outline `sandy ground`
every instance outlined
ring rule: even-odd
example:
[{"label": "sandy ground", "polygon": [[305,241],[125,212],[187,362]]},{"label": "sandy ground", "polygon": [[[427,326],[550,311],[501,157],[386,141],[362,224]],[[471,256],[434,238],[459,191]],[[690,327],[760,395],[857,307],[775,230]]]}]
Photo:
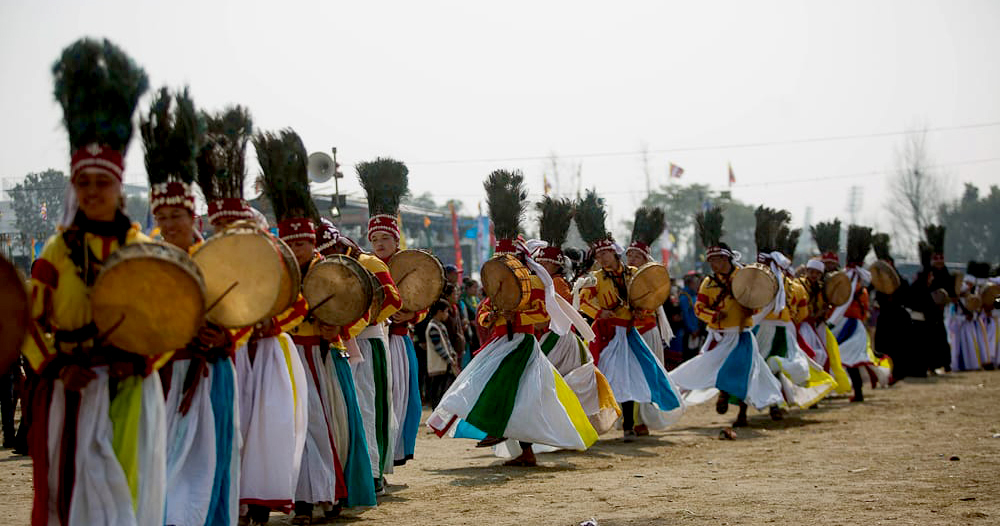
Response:
[{"label": "sandy ground", "polygon": [[[638,524],[717,525],[758,524],[888,525],[963,524],[1000,524],[1000,372],[981,372],[905,381],[888,390],[869,391],[864,404],[849,404],[846,399],[825,400],[817,410],[792,411],[783,422],[771,422],[764,412],[752,416],[750,428],[737,430],[736,441],[719,440],[719,431],[733,419],[735,408],[726,416],[715,415],[712,403],[690,409],[678,426],[625,445],[618,434],[607,434],[588,452],[562,452],[540,455],[540,468],[505,468],[488,451],[473,449],[471,441],[438,438],[422,430],[417,445],[417,458],[390,476],[391,490],[378,508],[345,516],[335,523],[376,523],[398,525],[573,525],[594,517],[600,526]],[[30,460],[1,451],[0,460],[0,524],[27,524],[30,510]],[[288,518],[272,515],[271,524],[288,524]]]}]

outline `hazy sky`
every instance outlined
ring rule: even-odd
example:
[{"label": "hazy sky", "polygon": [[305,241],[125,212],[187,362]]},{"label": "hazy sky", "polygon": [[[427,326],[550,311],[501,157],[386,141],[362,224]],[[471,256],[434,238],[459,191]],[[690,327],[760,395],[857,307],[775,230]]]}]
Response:
[{"label": "hazy sky", "polygon": [[[861,221],[887,228],[893,219],[883,211],[894,154],[905,138],[891,133],[926,127],[930,158],[950,180],[954,197],[965,180],[983,188],[1000,182],[1000,4],[994,1],[728,2],[426,2],[211,2],[70,2],[1,0],[0,5],[0,69],[3,73],[0,175],[6,188],[27,172],[68,166],[67,141],[53,97],[50,68],[62,48],[81,36],[109,37],[147,70],[153,87],[189,85],[197,105],[213,110],[232,103],[247,105],[260,129],[295,128],[312,152],[338,146],[348,191],[359,191],[351,163],[386,154],[409,164],[412,192],[464,200],[468,212],[482,199],[482,180],[494,168],[521,168],[535,199],[542,193],[542,171],[552,172],[546,156],[560,156],[560,193],[576,193],[570,175],[581,162],[583,187],[595,187],[609,199],[616,228],[630,215],[647,188],[639,152],[646,143],[655,185],[665,182],[669,161],[687,170],[680,182],[704,182],[725,189],[727,163],[731,162],[737,179],[734,198],[791,209],[798,224],[811,206],[813,221],[846,215],[849,185],[863,188]],[[145,182],[137,132],[126,167],[128,182]]]}]

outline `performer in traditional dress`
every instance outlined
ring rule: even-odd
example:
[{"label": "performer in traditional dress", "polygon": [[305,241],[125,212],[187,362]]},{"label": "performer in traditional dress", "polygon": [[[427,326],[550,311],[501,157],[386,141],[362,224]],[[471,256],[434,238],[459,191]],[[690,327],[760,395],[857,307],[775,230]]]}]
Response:
[{"label": "performer in traditional dress", "polygon": [[496,445],[508,440],[519,442],[521,454],[504,464],[516,466],[535,466],[536,461],[530,445],[543,444],[565,449],[585,450],[597,440],[597,435],[573,392],[542,352],[534,335],[534,326],[549,321],[545,305],[546,297],[555,293],[551,285],[546,286],[538,271],[527,272],[527,249],[517,238],[527,196],[522,173],[497,170],[490,174],[485,184],[489,214],[498,240],[492,265],[506,267],[515,279],[505,283],[522,287],[521,301],[515,309],[502,311],[495,306],[496,298],[488,298],[480,304],[477,316],[480,325],[493,329],[492,338],[461,372],[427,421],[427,425],[440,436],[478,439],[480,448]]},{"label": "performer in traditional dress", "polygon": [[768,365],[759,352],[757,341],[751,330],[754,324],[753,311],[742,306],[734,298],[731,282],[741,256],[721,240],[723,233],[723,217],[721,208],[714,207],[697,214],[696,219],[698,232],[706,251],[706,258],[714,273],[703,280],[696,299],[695,312],[707,325],[708,335],[699,355],[683,363],[670,373],[671,380],[680,388],[694,392],[697,396],[689,396],[688,401],[693,402],[705,401],[717,388],[719,393],[716,403],[716,412],[726,414],[731,397],[740,405],[740,411],[734,426],[747,426],[747,408],[751,405],[760,410],[783,402],[780,383],[769,370]]},{"label": "performer in traditional dress", "polygon": [[653,312],[633,310],[629,302],[628,286],[637,269],[623,263],[616,244],[604,225],[606,217],[603,200],[591,189],[577,205],[576,222],[582,238],[589,246],[601,268],[592,273],[592,281],[580,291],[580,308],[595,320],[593,327],[597,339],[590,345],[598,368],[606,377],[618,402],[622,405],[624,440],[631,443],[636,436],[634,416],[637,404],[651,404],[655,409],[643,413],[643,423],[651,429],[662,429],[675,422],[683,412],[684,404],[677,390],[669,379],[661,361],[657,359],[635,328],[636,321],[652,316]]},{"label": "performer in traditional dress", "polygon": [[821,255],[806,262],[803,276],[799,278],[809,296],[808,305],[809,312],[805,320],[799,324],[800,345],[805,349],[811,349],[815,354],[814,361],[823,366],[825,371],[833,377],[836,382],[835,392],[840,395],[849,394],[852,389],[850,379],[841,362],[839,347],[835,336],[825,321],[833,307],[825,291],[827,272],[834,273],[839,267],[839,251],[841,224],[838,218],[828,222],[821,222],[811,227],[811,234]]},{"label": "performer in traditional dress", "polygon": [[945,226],[929,225],[924,228],[925,240],[921,240],[918,244],[922,268],[913,281],[911,302],[915,311],[923,314],[923,319],[918,328],[923,330],[920,338],[926,359],[926,366],[931,373],[946,372],[951,370],[951,347],[945,322],[945,307],[956,299],[955,279],[946,267],[944,258]]},{"label": "performer in traditional dress", "polygon": [[[321,350],[326,353],[326,360],[332,383],[330,410],[334,441],[337,454],[347,487],[347,497],[339,502],[344,508],[373,507],[377,504],[372,466],[365,434],[365,426],[361,414],[350,361],[357,361],[361,359],[357,343],[354,337],[367,327],[368,320],[366,316],[349,326],[337,328],[320,323],[321,339]],[[354,241],[342,235],[332,223],[324,219],[317,230],[318,250],[324,256],[342,255],[357,258],[362,251]]]},{"label": "performer in traditional dress", "polygon": [[[635,214],[631,242],[625,250],[625,259],[628,266],[638,268],[655,261],[650,249],[666,228],[665,216],[662,209],[654,207],[640,207]],[[673,339],[674,335],[662,305],[651,313],[644,315],[635,315],[633,322],[636,329],[660,364],[665,366],[664,351],[666,345]],[[636,409],[634,430],[637,436],[648,436],[650,427],[644,421],[643,414],[655,415],[655,409],[640,404]]]},{"label": "performer in traditional dress", "polygon": [[[411,324],[418,324],[426,315],[428,311],[410,312],[399,310],[390,317],[388,344],[392,375],[390,379],[393,412],[397,425],[397,433],[389,439],[394,440],[394,465],[402,465],[414,457],[415,442],[420,425],[422,406],[420,395],[418,363],[414,344],[409,334]],[[399,200],[408,193],[408,170],[404,163],[388,158],[379,158],[374,161],[359,163],[357,169],[362,186],[366,193],[372,217],[369,221],[368,237],[375,255],[386,265],[400,249],[400,230],[397,222]],[[372,206],[377,200],[385,203]]]},{"label": "performer in traditional dress", "polygon": [[[917,357],[919,342],[913,338],[914,330],[910,312],[906,307],[909,301],[909,284],[904,280],[900,280],[899,286],[891,293],[875,290],[874,300],[878,313],[873,341],[874,351],[889,356],[892,361],[892,370],[893,384],[908,376],[919,377],[926,377],[926,368]],[[895,264],[890,252],[890,235],[885,233],[875,233],[872,239],[873,248],[877,258],[895,271]]]},{"label": "performer in traditional dress", "polygon": [[986,354],[991,357],[991,369],[1000,369],[1000,313],[996,307],[996,300],[1000,295],[1000,266],[993,269],[987,281],[986,289],[983,294],[982,303],[982,309],[980,315],[985,336]]},{"label": "performer in traditional dress", "polygon": [[536,334],[541,334],[539,341],[540,348],[577,396],[584,410],[598,434],[608,431],[621,416],[619,406],[605,377],[596,367],[581,333],[592,339],[594,335],[584,319],[571,306],[572,292],[565,278],[566,261],[562,249],[575,213],[574,203],[567,199],[555,199],[545,195],[538,204],[541,244],[533,252],[532,259],[544,268],[545,272],[552,281],[554,291],[559,297],[546,302],[547,312],[560,308],[577,323],[571,325],[546,323]]},{"label": "performer in traditional dress", "polygon": [[[638,268],[650,262],[655,261],[650,251],[651,247],[662,234],[666,228],[665,217],[662,209],[654,207],[641,207],[636,211],[633,227],[632,238],[629,246],[625,249],[626,262],[628,266]],[[637,317],[634,321],[636,329],[660,363],[664,364],[664,345],[674,337],[662,306],[651,315]]]},{"label": "performer in traditional dress", "polygon": [[989,349],[986,330],[981,315],[981,293],[988,283],[990,264],[985,262],[969,261],[962,282],[961,288],[958,292],[959,301],[954,303],[954,312],[948,325],[952,335],[952,346],[951,369],[955,371],[979,370],[993,365],[993,357]]},{"label": "performer in traditional dress", "polygon": [[[159,371],[166,396],[167,448],[166,525],[194,525],[235,524],[238,518],[239,446],[234,363],[231,356],[233,343],[227,330],[206,322],[195,339],[184,348],[175,352],[169,364]],[[196,215],[193,185],[204,127],[186,90],[173,96],[164,88],[158,92],[140,126],[144,146],[146,170],[151,186],[150,209],[165,241],[191,254],[200,247],[202,240],[194,225]]]},{"label": "performer in traditional dress", "polygon": [[40,374],[31,409],[34,413],[29,442],[35,490],[32,513],[32,525],[132,524],[148,526],[163,525],[166,475],[165,454],[166,419],[160,377],[153,373],[156,360],[112,347],[95,328],[89,295],[104,262],[122,246],[149,240],[124,213],[122,187],[124,159],[133,129],[132,118],[138,100],[148,87],[147,75],[120,48],[106,40],[81,39],[67,47],[53,67],[56,99],[62,107],[71,153],[70,186],[59,231],[49,238],[31,268],[31,323],[22,350],[31,367]]},{"label": "performer in traditional dress", "polygon": [[[384,299],[374,318],[369,320],[369,326],[356,337],[362,360],[352,364],[359,405],[365,425],[366,437],[377,494],[383,492],[385,483],[384,475],[393,471],[399,424],[395,414],[392,386],[394,363],[392,354],[387,352],[388,342],[385,324],[402,307],[402,300],[386,264],[374,254],[362,253],[357,256],[358,261],[376,277],[382,288]],[[384,233],[398,241],[399,229],[396,223],[400,201],[407,191],[408,181],[406,167],[397,161],[384,162],[379,164],[359,163],[356,168],[361,182],[367,193],[369,210],[368,236],[374,247],[376,234]],[[405,348],[399,355],[405,357]],[[407,394],[409,386],[406,382]]]},{"label": "performer in traditional dress", "polygon": [[[785,272],[792,262],[780,248],[788,245],[790,213],[784,210],[775,210],[761,206],[755,212],[756,223],[755,238],[758,250],[757,262],[768,266],[777,280],[778,292],[771,304],[763,309],[768,312],[758,313],[757,318],[765,314],[753,331],[758,343],[761,354],[765,359],[772,373],[776,375],[781,384],[786,404],[805,409],[815,404],[834,388],[835,381],[808,357],[799,345],[794,319],[798,312],[807,309],[807,297],[804,289]],[[772,405],[769,410],[771,420],[781,420],[783,416],[780,405]]]},{"label": "performer in traditional dress", "polygon": [[[866,323],[870,313],[870,305],[867,287],[870,283],[870,273],[862,267],[864,259],[871,248],[871,228],[851,224],[848,228],[847,243],[847,266],[844,271],[850,280],[851,293],[848,301],[841,305],[837,305],[829,315],[827,321],[833,325],[833,332],[836,336],[843,366],[848,372],[854,392],[850,402],[860,402],[864,400],[861,368],[866,370],[873,379],[878,379],[881,375],[878,371],[878,365],[871,349]],[[886,373],[885,383],[889,379]],[[881,379],[876,382],[883,383]]]},{"label": "performer in traditional dress", "polygon": [[[287,332],[302,322],[307,312],[306,302],[301,297],[278,316],[232,332],[236,347],[235,356],[239,415],[242,443],[240,470],[240,523],[266,524],[271,510],[287,513],[292,512],[301,460],[307,434],[308,391],[306,374],[296,348]],[[208,203],[209,219],[217,234],[236,220],[254,220],[263,233],[267,233],[266,220],[249,206],[242,196],[245,173],[245,149],[253,131],[250,115],[245,109],[238,106],[208,117],[206,142],[199,156],[199,185]],[[281,161],[271,162],[266,148],[276,140],[272,134],[261,134],[254,139],[264,180],[280,178],[272,172],[280,168]]]},{"label": "performer in traditional dress", "polygon": [[[320,323],[308,314],[301,323],[288,331],[305,371],[305,385],[296,389],[302,388],[307,399],[307,432],[295,492],[295,516],[292,524],[311,524],[314,505],[318,505],[326,512],[334,512],[334,503],[347,496],[346,486],[333,439],[333,424],[330,411],[331,371],[326,365],[320,344]],[[254,143],[262,170],[263,195],[267,197],[277,220],[279,238],[290,247],[303,278],[322,257],[316,250],[315,226],[319,221],[319,214],[310,195],[307,168],[307,153],[299,136],[290,130],[283,130],[278,134],[265,133],[255,137]]]}]

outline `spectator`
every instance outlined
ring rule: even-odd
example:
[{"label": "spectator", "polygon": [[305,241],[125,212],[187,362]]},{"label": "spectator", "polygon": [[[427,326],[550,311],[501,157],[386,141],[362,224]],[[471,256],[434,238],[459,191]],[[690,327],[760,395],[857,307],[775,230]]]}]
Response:
[{"label": "spectator", "polygon": [[463,319],[469,321],[465,326],[466,350],[462,357],[462,364],[465,365],[465,355],[471,356],[472,351],[481,347],[481,340],[478,333],[478,324],[476,320],[479,303],[479,283],[470,278],[464,278],[462,292],[459,298],[458,306],[465,315]]},{"label": "spectator", "polygon": [[451,306],[445,299],[439,299],[430,309],[424,335],[424,340],[426,347],[427,378],[425,399],[432,408],[437,405],[448,388],[453,378],[452,374],[457,375],[460,370],[457,364],[457,357],[450,343],[449,332],[445,323],[448,319]]},{"label": "spectator", "polygon": [[448,318],[445,324],[448,330],[449,339],[452,349],[456,352],[464,351],[466,347],[466,343],[464,327],[468,320],[464,318],[463,314],[458,306],[459,290],[453,283],[446,282],[442,295],[442,299],[446,300],[449,305],[448,314]]},{"label": "spectator", "polygon": [[700,285],[703,278],[693,270],[684,276],[684,286],[679,292],[679,300],[680,312],[683,323],[682,332],[677,333],[683,345],[681,349],[683,362],[698,354],[705,337],[704,324],[695,316],[694,307]]}]

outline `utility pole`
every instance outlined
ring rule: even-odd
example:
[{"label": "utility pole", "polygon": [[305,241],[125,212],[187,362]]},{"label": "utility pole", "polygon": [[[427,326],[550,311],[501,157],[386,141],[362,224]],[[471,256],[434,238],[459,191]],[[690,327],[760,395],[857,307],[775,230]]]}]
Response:
[{"label": "utility pole", "polygon": [[651,194],[651,176],[649,164],[648,151],[648,145],[644,141],[641,146],[642,156],[643,169],[645,177],[647,197]]}]

